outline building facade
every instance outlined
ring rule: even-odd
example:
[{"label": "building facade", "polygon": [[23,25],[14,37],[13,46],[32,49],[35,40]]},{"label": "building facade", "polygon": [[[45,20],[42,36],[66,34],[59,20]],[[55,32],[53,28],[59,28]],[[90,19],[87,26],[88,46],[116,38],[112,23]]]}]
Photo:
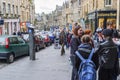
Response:
[{"label": "building facade", "polygon": [[35,7],[34,0],[20,0],[20,29],[22,32],[26,32],[27,30],[27,26],[31,25],[29,24],[34,24],[35,16]]},{"label": "building facade", "polygon": [[0,0],[0,22],[3,21],[3,24],[0,24],[0,35],[4,34],[8,34],[10,35],[14,32],[18,33],[16,32],[20,31],[25,31],[27,30],[26,26],[26,22],[33,23],[34,23],[34,19],[35,19],[34,17],[35,13],[34,0]]},{"label": "building facade", "polygon": [[19,25],[19,23],[20,11],[19,13],[20,7],[20,6],[19,2],[20,4],[19,0],[0,0],[0,16],[1,20],[5,21],[4,22],[1,26],[0,24],[0,35],[5,34],[13,34],[11,33],[16,32],[20,29]]},{"label": "building facade", "polygon": [[96,0],[82,0],[84,1],[80,0],[83,2],[81,2],[82,6],[81,4],[82,13],[81,17],[83,17],[86,23],[89,27],[87,28],[93,29],[91,30],[95,31],[97,27],[106,28],[107,21],[108,22],[113,22],[114,26],[116,26],[117,14],[117,7],[116,3],[117,5],[117,0],[100,0],[102,1]]},{"label": "building facade", "polygon": [[[118,20],[117,19],[117,4],[118,0],[70,0],[63,2],[62,9],[56,6],[56,9],[51,13],[52,17],[51,21],[53,26],[61,25],[62,26],[67,26],[67,24],[71,24],[75,22],[80,23],[81,26],[85,28],[83,29],[87,28],[91,29],[93,32],[98,28],[96,27],[106,28],[106,25],[108,21],[113,22],[113,23],[116,28],[117,21],[120,21]],[[58,11],[62,11],[62,15],[60,12]],[[46,23],[48,22],[46,21],[45,21]],[[49,20],[48,24],[50,22]],[[49,17],[49,14],[48,15]]]}]

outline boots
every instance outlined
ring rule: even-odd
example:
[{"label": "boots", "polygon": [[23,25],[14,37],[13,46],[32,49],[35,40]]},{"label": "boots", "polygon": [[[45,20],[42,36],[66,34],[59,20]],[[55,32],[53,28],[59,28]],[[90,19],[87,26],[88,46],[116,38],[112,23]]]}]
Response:
[{"label": "boots", "polygon": [[61,52],[61,56],[65,54],[64,44],[62,44]]}]

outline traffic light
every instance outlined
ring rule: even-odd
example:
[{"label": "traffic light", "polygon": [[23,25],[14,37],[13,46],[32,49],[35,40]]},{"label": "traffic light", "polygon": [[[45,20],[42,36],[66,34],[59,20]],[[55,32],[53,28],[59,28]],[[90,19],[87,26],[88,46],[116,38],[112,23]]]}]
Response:
[{"label": "traffic light", "polygon": [[3,25],[4,24],[4,20],[1,19],[0,21],[0,25]]}]

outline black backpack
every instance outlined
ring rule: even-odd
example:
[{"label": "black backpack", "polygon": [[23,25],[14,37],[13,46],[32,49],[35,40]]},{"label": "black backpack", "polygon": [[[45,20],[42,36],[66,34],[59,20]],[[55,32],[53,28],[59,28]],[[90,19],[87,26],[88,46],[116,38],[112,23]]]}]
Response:
[{"label": "black backpack", "polygon": [[[118,53],[117,54],[118,50],[117,46],[112,46],[114,47],[106,47],[99,51],[101,52],[98,52],[102,54],[99,55],[99,62],[100,66],[106,69],[110,69],[114,67],[114,65],[110,65],[112,64],[110,63],[115,64],[115,63]],[[112,53],[115,52],[117,53]]]}]

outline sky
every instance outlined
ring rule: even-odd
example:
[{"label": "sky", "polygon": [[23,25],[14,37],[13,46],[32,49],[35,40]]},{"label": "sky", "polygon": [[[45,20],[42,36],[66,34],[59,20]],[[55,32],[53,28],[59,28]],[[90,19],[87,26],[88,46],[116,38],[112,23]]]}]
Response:
[{"label": "sky", "polygon": [[56,6],[57,5],[58,5],[62,6],[63,2],[68,1],[66,0],[34,0],[35,2],[34,1],[35,5],[35,11],[36,13],[40,13],[41,14],[43,12],[47,14],[55,10]]}]

